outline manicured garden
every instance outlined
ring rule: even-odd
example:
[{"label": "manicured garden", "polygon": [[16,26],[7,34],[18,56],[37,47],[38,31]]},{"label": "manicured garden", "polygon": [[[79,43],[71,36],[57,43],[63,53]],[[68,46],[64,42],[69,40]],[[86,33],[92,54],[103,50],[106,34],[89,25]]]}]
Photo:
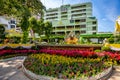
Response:
[{"label": "manicured garden", "polygon": [[[120,56],[119,52],[115,52],[110,50],[105,47],[102,48],[102,50],[96,50],[89,48],[86,46],[88,48],[77,48],[70,45],[71,46],[62,48],[61,46],[57,47],[51,46],[48,47],[37,45],[38,46],[26,44],[16,44],[11,45],[7,44],[3,46],[1,43],[0,55],[1,55],[0,59],[8,58],[18,56],[27,56],[27,57],[24,62],[24,65],[27,70],[29,70],[34,73],[40,75],[48,76],[56,78],[65,79],[78,79],[86,77],[92,77],[102,72],[110,67],[114,65],[119,65],[120,61]],[[29,47],[29,48],[27,47],[28,45]],[[91,47],[93,47],[92,45]]]},{"label": "manicured garden", "polygon": [[102,72],[107,69],[111,66],[115,65],[119,65],[120,55],[120,54],[119,54],[115,52],[107,51],[100,51],[96,50],[96,51],[83,50],[75,49],[77,50],[71,49],[66,49],[51,48],[47,49],[40,49],[38,54],[32,54],[28,56],[24,63],[24,66],[29,70],[36,74],[40,75],[49,76],[56,78],[69,79],[78,79],[86,77],[91,77],[96,75]]},{"label": "manicured garden", "polygon": [[87,58],[80,57],[74,58],[76,57],[71,57],[56,55],[52,55],[43,53],[41,54],[33,54],[29,55],[27,59],[25,60],[24,64],[27,69],[39,75],[49,76],[57,78],[68,79],[76,78],[78,79],[82,77],[89,77],[94,76],[99,73],[110,67],[112,65],[116,63],[116,62],[109,58],[104,59],[103,57],[91,58],[87,57]]}]

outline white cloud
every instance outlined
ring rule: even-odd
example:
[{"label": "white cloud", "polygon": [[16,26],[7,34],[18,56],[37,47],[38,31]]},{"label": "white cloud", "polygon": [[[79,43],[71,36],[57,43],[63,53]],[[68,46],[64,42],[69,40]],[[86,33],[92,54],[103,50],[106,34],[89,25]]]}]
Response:
[{"label": "white cloud", "polygon": [[[62,0],[41,0],[41,2],[45,5],[47,9],[49,8],[53,8],[60,7],[62,4]],[[63,0],[63,4],[74,4],[86,2],[90,2],[92,0]]]},{"label": "white cloud", "polygon": [[60,6],[62,3],[62,1],[60,0],[41,0],[41,1],[43,4],[43,6],[44,4],[47,9],[49,8],[53,8],[60,7]]}]

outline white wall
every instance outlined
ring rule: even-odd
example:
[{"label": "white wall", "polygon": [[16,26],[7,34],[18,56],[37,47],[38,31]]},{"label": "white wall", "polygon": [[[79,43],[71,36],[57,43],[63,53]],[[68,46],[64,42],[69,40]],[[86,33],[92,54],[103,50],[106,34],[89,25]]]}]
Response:
[{"label": "white wall", "polygon": [[10,26],[7,19],[6,19],[2,16],[0,16],[0,24],[6,25],[5,26],[6,29],[10,29]]}]

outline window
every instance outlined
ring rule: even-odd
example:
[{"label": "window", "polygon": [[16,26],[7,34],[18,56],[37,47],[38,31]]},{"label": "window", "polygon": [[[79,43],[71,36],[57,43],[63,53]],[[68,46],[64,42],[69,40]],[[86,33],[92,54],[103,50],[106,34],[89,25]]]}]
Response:
[{"label": "window", "polygon": [[86,28],[86,25],[80,25],[80,28]]},{"label": "window", "polygon": [[15,28],[15,25],[11,25],[11,28]]},{"label": "window", "polygon": [[68,8],[67,10],[67,7],[61,7],[61,12],[67,12]]},{"label": "window", "polygon": [[96,30],[96,27],[92,27],[92,30]]},{"label": "window", "polygon": [[11,25],[12,24],[15,24],[15,20],[10,20]]},{"label": "window", "polygon": [[71,18],[70,23],[74,23],[74,19],[73,21]]},{"label": "window", "polygon": [[96,21],[95,21],[91,24],[96,24]]},{"label": "window", "polygon": [[87,33],[85,32],[87,31],[84,30],[80,31],[80,33]]},{"label": "window", "polygon": [[86,19],[81,19],[80,22],[86,22]]}]

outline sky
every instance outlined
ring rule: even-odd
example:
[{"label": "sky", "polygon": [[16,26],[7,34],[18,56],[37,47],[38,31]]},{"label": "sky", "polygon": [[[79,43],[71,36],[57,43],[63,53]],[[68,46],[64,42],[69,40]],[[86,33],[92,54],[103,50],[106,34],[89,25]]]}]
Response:
[{"label": "sky", "polygon": [[[92,5],[93,9],[92,7],[93,13],[93,17],[94,15],[97,19],[98,21],[98,32],[114,32],[115,30],[115,22],[118,17],[119,15],[120,17],[120,0],[63,0],[63,5],[68,4],[72,4],[70,5],[74,4],[88,2],[92,2]],[[48,8],[53,8],[60,7],[62,4],[62,0],[41,0],[41,1],[45,6],[48,10]]]}]

